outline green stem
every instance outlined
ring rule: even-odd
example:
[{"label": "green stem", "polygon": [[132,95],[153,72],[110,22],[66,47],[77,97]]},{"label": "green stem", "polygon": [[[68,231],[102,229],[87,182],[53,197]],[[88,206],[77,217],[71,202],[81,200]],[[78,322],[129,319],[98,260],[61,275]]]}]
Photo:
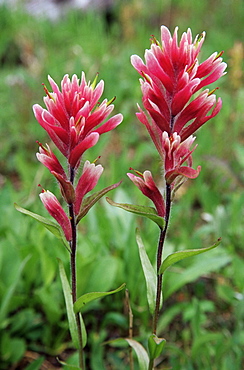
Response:
[{"label": "green stem", "polygon": [[[71,251],[70,257],[71,279],[71,288],[73,305],[76,301],[77,297],[77,290],[76,267],[76,260],[77,238],[77,232],[76,219],[74,211],[74,206],[73,204],[69,204],[69,213],[72,232],[72,239],[70,243]],[[81,325],[80,315],[78,312],[75,316],[76,318],[76,322],[78,334],[79,346],[79,365],[82,370],[86,369],[85,368],[84,366],[83,343]],[[74,169],[70,168],[70,180],[72,184],[74,181]]]},{"label": "green stem", "polygon": [[[152,332],[156,335],[157,330],[157,326],[160,308],[161,295],[162,289],[162,274],[158,274],[160,267],[162,263],[162,256],[164,244],[168,227],[170,215],[171,205],[171,186],[167,184],[166,185],[166,208],[165,221],[165,225],[163,229],[161,229],[160,234],[158,245],[157,256],[157,288],[156,297],[155,310],[153,320],[153,328]],[[153,367],[149,368],[149,370],[153,368]]]}]

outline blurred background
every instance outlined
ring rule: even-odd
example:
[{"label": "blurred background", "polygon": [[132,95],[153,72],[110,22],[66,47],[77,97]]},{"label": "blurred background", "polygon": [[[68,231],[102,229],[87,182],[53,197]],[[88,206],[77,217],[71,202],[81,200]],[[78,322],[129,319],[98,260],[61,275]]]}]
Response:
[{"label": "blurred background", "polygon": [[[228,74],[210,88],[219,87],[216,93],[224,101],[220,114],[196,133],[198,146],[194,154],[194,167],[202,165],[201,175],[195,180],[189,181],[179,191],[173,207],[165,254],[184,249],[208,247],[222,236],[222,243],[216,250],[178,263],[166,272],[164,279],[164,308],[159,323],[159,334],[168,341],[158,369],[191,370],[241,370],[244,340],[243,320],[244,316],[244,260],[243,212],[244,196],[243,104],[244,100],[243,76],[244,4],[242,0],[187,0],[151,0],[118,1],[80,0],[1,1],[0,6],[0,245],[0,369],[43,369],[62,368],[56,358],[75,364],[76,359],[69,335],[63,296],[57,266],[57,257],[62,259],[69,275],[69,256],[64,247],[41,225],[14,210],[14,202],[34,212],[47,216],[40,201],[38,183],[58,195],[58,189],[49,171],[37,161],[35,154],[38,149],[37,140],[45,144],[49,139],[46,133],[35,120],[32,110],[33,103],[43,104],[43,83],[49,87],[47,78],[49,74],[59,84],[64,74],[80,74],[84,70],[88,80],[93,80],[97,72],[105,82],[104,98],[112,99],[116,95],[115,112],[123,112],[124,121],[117,129],[101,138],[98,144],[87,152],[84,159],[92,161],[101,154],[100,163],[106,168],[96,190],[123,179],[121,187],[109,195],[114,201],[138,204],[149,204],[125,175],[130,166],[142,172],[148,168],[160,182],[161,165],[157,154],[144,127],[136,120],[137,103],[141,101],[139,76],[130,63],[130,56],[135,53],[143,57],[145,49],[150,47],[151,34],[160,40],[160,27],[163,23],[172,31],[179,25],[179,34],[191,28],[194,36],[206,30],[207,35],[200,57],[202,61],[214,52],[224,50],[223,58],[228,64]],[[125,281],[129,290],[134,319],[134,336],[146,346],[151,320],[145,297],[145,284],[135,240],[135,228],[139,228],[149,256],[154,264],[158,234],[157,227],[146,220],[112,207],[102,199],[79,225],[78,275],[79,295],[91,291],[113,290]],[[107,340],[128,335],[128,315],[124,301],[124,292],[93,303],[84,308],[84,318],[88,331],[87,368],[93,370],[116,369],[128,369],[128,353],[123,349],[101,344]]]}]

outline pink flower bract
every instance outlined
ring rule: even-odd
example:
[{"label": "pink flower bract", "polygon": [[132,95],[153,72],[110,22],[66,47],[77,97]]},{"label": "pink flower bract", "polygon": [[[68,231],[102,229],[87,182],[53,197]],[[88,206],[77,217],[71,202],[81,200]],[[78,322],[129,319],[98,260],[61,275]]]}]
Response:
[{"label": "pink flower bract", "polygon": [[99,103],[104,87],[104,82],[101,80],[96,86],[96,78],[92,84],[86,82],[85,75],[82,71],[81,82],[75,74],[70,81],[69,75],[65,75],[61,83],[61,90],[49,75],[48,80],[54,92],[49,92],[46,87],[44,88],[47,94],[43,99],[47,109],[42,108],[38,103],[33,106],[35,116],[40,125],[45,129],[53,142],[67,159],[72,168],[76,168],[79,164],[82,154],[89,148],[96,144],[100,135],[113,129],[122,122],[122,115],[118,114],[108,119],[108,117],[113,110],[114,106],[105,99]]},{"label": "pink flower bract", "polygon": [[162,195],[160,191],[156,185],[153,179],[152,175],[150,171],[146,170],[142,175],[138,171],[134,171],[140,176],[137,176],[131,173],[127,173],[128,176],[135,185],[140,189],[143,194],[153,201],[159,216],[164,217],[165,215],[165,203]]},{"label": "pink flower bract", "polygon": [[[199,174],[201,168],[199,165],[196,170],[192,168],[192,158],[191,153],[195,150],[196,146],[191,150],[190,148],[196,138],[190,135],[186,140],[182,141],[180,137],[177,133],[173,133],[170,137],[166,131],[162,134],[162,146],[164,154],[164,173],[165,180],[167,184],[172,184],[175,179],[179,176],[183,176],[189,178],[196,178]],[[187,166],[183,166],[184,162],[186,162]]]},{"label": "pink flower bract", "polygon": [[55,196],[54,194],[47,190],[48,191],[44,191],[39,195],[42,202],[45,207],[49,213],[59,224],[63,230],[67,241],[70,241],[72,238],[72,233],[70,221],[67,215],[58,200]]},{"label": "pink flower bract", "polygon": [[148,115],[144,114],[140,111],[137,116],[141,122],[147,126],[150,134],[155,142],[155,132],[166,132],[170,135],[176,132],[184,140],[192,134],[207,121],[216,115],[221,108],[222,103],[220,97],[218,100],[215,95],[207,89],[202,92],[197,96],[192,96],[202,88],[209,84],[214,82],[225,74],[226,63],[223,62],[221,57],[222,53],[214,53],[206,60],[200,64],[198,60],[198,56],[205,37],[205,32],[200,37],[196,36],[195,40],[192,39],[192,34],[190,28],[184,33],[178,43],[178,28],[176,28],[172,37],[167,27],[161,26],[161,45],[153,36],[150,50],[145,50],[145,64],[139,56],[135,55],[131,56],[131,61],[134,68],[142,75],[141,86],[143,96],[142,101]]}]

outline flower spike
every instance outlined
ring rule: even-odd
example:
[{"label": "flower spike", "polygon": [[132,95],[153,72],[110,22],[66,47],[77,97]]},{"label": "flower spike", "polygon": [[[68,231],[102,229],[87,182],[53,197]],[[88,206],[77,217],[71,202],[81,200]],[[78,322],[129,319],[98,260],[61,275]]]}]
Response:
[{"label": "flower spike", "polygon": [[206,122],[217,114],[221,107],[221,99],[217,100],[214,94],[210,97],[207,90],[203,91],[199,96],[195,96],[195,93],[207,85],[216,81],[225,74],[226,64],[221,60],[222,53],[214,53],[206,60],[200,64],[198,60],[198,56],[205,38],[205,31],[193,41],[190,28],[184,33],[178,43],[178,30],[177,26],[172,37],[167,27],[161,26],[161,44],[153,37],[151,40],[151,45],[150,49],[145,51],[145,63],[136,55],[131,56],[131,62],[134,67],[142,77],[140,81],[143,96],[142,101],[147,114],[143,114],[141,109],[137,116],[147,128],[161,156],[162,152],[155,141],[155,134],[158,130],[159,137],[164,130],[171,136],[175,131],[184,141]]},{"label": "flower spike", "polygon": [[44,98],[46,109],[37,104],[32,107],[36,118],[39,123],[47,132],[51,139],[64,156],[68,159],[69,164],[75,169],[78,167],[81,157],[86,150],[97,143],[100,135],[108,131],[112,130],[122,122],[122,115],[118,114],[108,119],[114,107],[112,103],[114,98],[109,101],[105,98],[99,105],[98,102],[103,92],[104,84],[102,80],[96,85],[98,76],[97,74],[92,84],[86,82],[85,75],[82,71],[81,80],[74,74],[70,80],[69,75],[65,75],[61,83],[61,90],[49,75],[48,79],[53,92],[49,92],[44,84],[44,88],[46,95]]}]

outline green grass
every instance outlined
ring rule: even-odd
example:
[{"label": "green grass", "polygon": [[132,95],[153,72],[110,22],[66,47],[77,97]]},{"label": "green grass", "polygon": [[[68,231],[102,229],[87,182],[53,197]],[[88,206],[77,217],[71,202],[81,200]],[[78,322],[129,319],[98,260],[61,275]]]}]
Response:
[{"label": "green grass", "polygon": [[[221,236],[223,241],[217,249],[206,254],[179,262],[165,274],[164,283],[165,305],[159,322],[160,332],[167,342],[162,368],[170,367],[176,370],[242,370],[243,322],[243,250],[243,170],[243,102],[244,92],[240,77],[234,77],[243,65],[236,46],[243,38],[242,32],[243,6],[241,1],[169,1],[163,2],[156,0],[148,13],[145,0],[140,7],[129,3],[118,5],[116,20],[108,32],[100,15],[71,13],[59,22],[51,23],[0,7],[0,22],[2,29],[0,41],[0,133],[0,209],[0,369],[9,368],[19,362],[22,369],[28,366],[26,351],[42,356],[31,365],[38,370],[44,360],[59,366],[54,357],[65,359],[73,352],[68,330],[63,297],[56,258],[62,259],[69,274],[68,253],[59,242],[39,224],[16,211],[13,202],[46,216],[38,195],[38,183],[56,193],[57,188],[48,171],[36,159],[36,139],[44,143],[49,140],[46,134],[35,120],[31,108],[34,103],[42,104],[42,82],[48,85],[47,78],[49,73],[58,83],[65,73],[80,75],[82,69],[91,81],[99,70],[99,78],[106,80],[104,98],[116,96],[115,111],[124,113],[124,122],[113,132],[102,137],[98,145],[87,152],[86,159],[92,160],[100,155],[105,171],[96,189],[107,186],[124,178],[123,185],[108,196],[119,202],[145,203],[145,199],[126,177],[129,166],[140,170],[151,169],[156,178],[160,178],[160,161],[144,129],[135,118],[136,104],[142,99],[137,74],[130,65],[130,54],[142,56],[152,34],[160,38],[160,24],[166,24],[172,31],[177,24],[180,33],[190,26],[194,35],[205,30],[207,35],[202,54],[203,59],[215,51],[225,50],[224,59],[229,64],[228,73],[219,83],[216,95],[223,97],[223,109],[217,116],[197,133],[198,147],[194,153],[194,163],[203,167],[197,180],[188,181],[175,199],[166,246],[166,254],[181,249],[206,247],[212,244]],[[87,292],[113,289],[126,282],[134,315],[134,335],[145,345],[150,319],[145,294],[145,285],[135,239],[135,228],[140,227],[142,237],[151,260],[155,262],[155,252],[158,235],[157,227],[146,220],[112,207],[102,200],[93,208],[80,225],[78,259],[79,295]],[[100,345],[105,340],[129,335],[123,292],[86,306],[84,317],[89,333],[88,349],[92,354],[89,367],[93,370],[127,368],[127,357],[122,350]]]}]

